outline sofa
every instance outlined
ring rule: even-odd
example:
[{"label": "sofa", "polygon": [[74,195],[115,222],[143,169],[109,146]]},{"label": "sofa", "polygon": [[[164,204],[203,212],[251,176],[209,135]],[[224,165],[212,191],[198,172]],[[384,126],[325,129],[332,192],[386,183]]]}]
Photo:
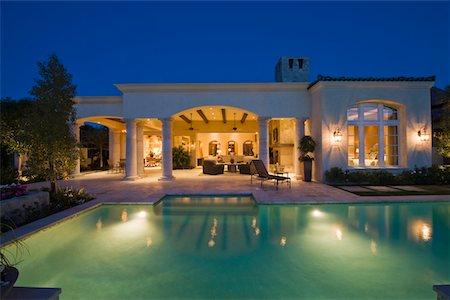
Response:
[{"label": "sofa", "polygon": [[215,160],[204,160],[203,163],[203,174],[216,175],[225,173],[224,172],[224,165],[222,164],[217,164]]}]

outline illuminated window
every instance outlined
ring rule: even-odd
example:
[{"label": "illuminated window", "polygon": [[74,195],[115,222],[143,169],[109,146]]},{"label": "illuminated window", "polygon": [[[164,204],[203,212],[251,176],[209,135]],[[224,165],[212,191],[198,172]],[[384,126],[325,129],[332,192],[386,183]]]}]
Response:
[{"label": "illuminated window", "polygon": [[243,155],[246,156],[254,156],[253,147],[253,142],[249,140],[248,140],[243,143]]},{"label": "illuminated window", "polygon": [[382,104],[362,104],[350,107],[347,111],[348,165],[356,167],[390,167],[399,165],[399,125],[398,110],[392,107],[386,106]]}]

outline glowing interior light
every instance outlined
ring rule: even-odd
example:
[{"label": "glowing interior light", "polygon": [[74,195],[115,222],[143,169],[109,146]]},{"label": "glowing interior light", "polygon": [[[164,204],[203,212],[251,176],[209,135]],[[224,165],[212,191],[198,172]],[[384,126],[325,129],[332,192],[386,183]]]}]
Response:
[{"label": "glowing interior light", "polygon": [[316,217],[320,217],[323,216],[323,213],[320,211],[316,209],[315,208],[312,212],[312,216]]},{"label": "glowing interior light", "polygon": [[336,229],[335,233],[338,240],[342,240],[342,231],[340,229]]},{"label": "glowing interior light", "polygon": [[285,247],[287,242],[287,238],[284,236],[282,236],[280,242],[280,246]]},{"label": "glowing interior light", "polygon": [[145,211],[141,211],[138,213],[138,217],[141,218],[145,218],[147,214]]}]

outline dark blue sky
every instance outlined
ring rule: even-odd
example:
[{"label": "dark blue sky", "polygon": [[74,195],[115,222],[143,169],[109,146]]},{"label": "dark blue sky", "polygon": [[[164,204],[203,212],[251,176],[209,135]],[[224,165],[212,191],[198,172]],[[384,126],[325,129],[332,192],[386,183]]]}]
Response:
[{"label": "dark blue sky", "polygon": [[422,76],[437,75],[436,86],[442,88],[449,84],[449,2],[336,2],[146,2],[7,2],[1,1],[1,96],[17,98],[26,97],[37,76],[37,61],[45,60],[51,53],[56,53],[73,77],[79,95],[120,95],[113,83],[255,82],[274,82],[274,68],[279,56],[309,56],[311,60],[311,82],[319,75],[362,77]]}]

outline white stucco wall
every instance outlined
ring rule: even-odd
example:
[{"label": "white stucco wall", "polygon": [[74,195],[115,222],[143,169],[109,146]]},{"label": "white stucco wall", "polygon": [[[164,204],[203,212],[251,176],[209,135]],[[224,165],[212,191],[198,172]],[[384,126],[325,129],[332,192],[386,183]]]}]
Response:
[{"label": "white stucco wall", "polygon": [[[400,111],[400,151],[401,159],[399,168],[411,168],[431,165],[431,142],[418,142],[417,131],[425,125],[431,131],[430,91],[433,82],[320,82],[309,89],[312,96],[312,131],[318,145],[315,164],[315,179],[322,180],[325,171],[333,167],[348,168],[347,155],[347,132],[346,125],[347,109],[355,104],[366,101],[397,105]],[[340,128],[342,132],[342,143],[338,145],[332,145],[332,134],[335,128]]]},{"label": "white stucco wall", "polygon": [[187,84],[165,85],[117,85],[120,90],[124,92],[123,100],[123,114],[125,118],[165,118],[187,109],[199,106],[205,106],[224,105],[244,109],[263,117],[285,117],[306,118],[311,112],[309,96],[306,83],[250,83],[248,84]]}]

